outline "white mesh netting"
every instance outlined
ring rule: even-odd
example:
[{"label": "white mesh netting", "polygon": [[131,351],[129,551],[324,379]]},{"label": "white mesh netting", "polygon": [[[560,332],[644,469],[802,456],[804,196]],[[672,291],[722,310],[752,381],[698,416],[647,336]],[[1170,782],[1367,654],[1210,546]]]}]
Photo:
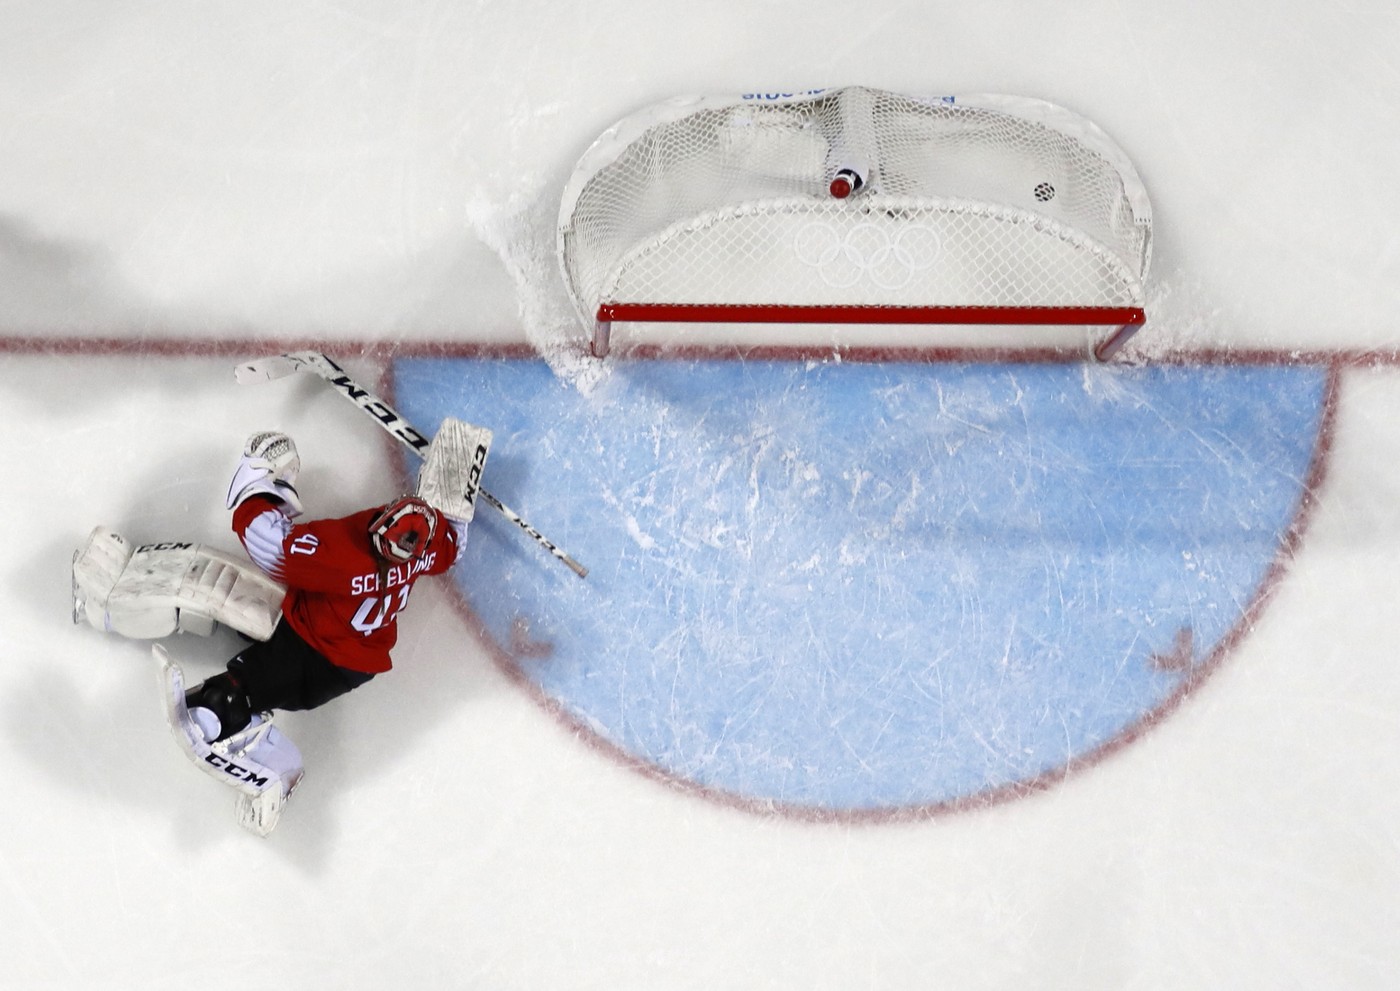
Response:
[{"label": "white mesh netting", "polygon": [[[1150,255],[1151,215],[1147,195],[1128,157],[1094,124],[1051,103],[1010,96],[918,98],[858,86],[793,97],[691,98],[670,101],[632,115],[608,131],[584,154],[564,194],[558,241],[566,282],[585,324],[607,303],[899,307],[1140,307]],[[845,200],[832,197],[828,183],[839,168],[853,168],[866,179],[862,189]]]}]

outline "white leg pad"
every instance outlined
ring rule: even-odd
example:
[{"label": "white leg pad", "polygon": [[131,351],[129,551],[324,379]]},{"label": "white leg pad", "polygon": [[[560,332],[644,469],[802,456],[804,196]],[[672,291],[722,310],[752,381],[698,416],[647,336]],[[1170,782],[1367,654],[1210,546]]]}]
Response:
[{"label": "white leg pad", "polygon": [[[103,629],[136,639],[153,639],[168,636],[180,629],[180,592],[185,573],[195,563],[197,544],[172,542],[138,547],[107,597],[103,615]],[[207,634],[203,624],[191,624],[191,632]]]},{"label": "white leg pad", "polygon": [[74,553],[72,568],[72,583],[74,604],[73,619],[76,624],[85,621],[100,630],[106,629],[106,603],[134,551],[134,547],[120,535],[106,527],[98,526],[92,530],[84,546]]},{"label": "white leg pad", "polygon": [[219,622],[258,640],[268,640],[279,618],[285,588],[248,564],[228,554],[193,543],[169,542],[144,545],[133,549],[128,541],[109,529],[98,526],[75,555],[73,567],[74,622],[85,620],[97,629],[137,639],[157,639],[180,631],[208,636]]},{"label": "white leg pad", "polygon": [[295,745],[266,718],[257,719],[246,729],[224,741],[208,744],[200,724],[186,706],[183,672],[160,645],[155,644],[152,651],[158,666],[158,679],[167,722],[181,751],[201,770],[238,792],[235,811],[239,824],[261,836],[267,836],[275,827],[288,800],[300,781],[303,773],[301,756]]},{"label": "white leg pad", "polygon": [[191,616],[226,625],[256,640],[268,640],[281,616],[281,605],[287,589],[255,568],[226,553],[196,545],[196,555],[183,575],[178,594],[182,629],[187,629]]},{"label": "white leg pad", "polygon": [[230,738],[211,745],[213,751],[227,761],[261,768],[275,775],[280,787],[268,787],[252,795],[241,791],[236,802],[236,814],[239,824],[265,837],[275,826],[283,808],[303,776],[303,762],[299,748],[275,726],[269,716],[255,715],[249,727]]}]

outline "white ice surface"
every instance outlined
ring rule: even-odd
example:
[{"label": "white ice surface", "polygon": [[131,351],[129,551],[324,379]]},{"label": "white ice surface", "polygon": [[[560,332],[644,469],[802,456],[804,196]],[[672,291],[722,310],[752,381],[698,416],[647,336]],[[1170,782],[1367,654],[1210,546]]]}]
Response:
[{"label": "white ice surface", "polygon": [[[217,340],[557,341],[571,329],[550,240],[558,192],[575,158],[603,128],[640,105],[680,93],[788,89],[853,82],[918,92],[1016,92],[1060,102],[1099,122],[1134,158],[1153,196],[1157,243],[1145,354],[1160,346],[1393,351],[1400,342],[1400,128],[1400,16],[1392,3],[1142,2],[924,4],[811,2],[313,3],[58,0],[0,6],[0,332],[41,346],[0,352],[6,563],[0,573],[0,762],[8,784],[0,831],[0,988],[351,988],[616,989],[1391,988],[1400,969],[1400,718],[1400,467],[1400,373],[1390,364],[1346,371],[1331,467],[1299,558],[1258,626],[1204,689],[1148,736],[1090,772],[1036,798],[922,824],[823,827],[755,817],[670,791],[570,738],[478,651],[441,589],[423,586],[405,621],[394,674],[320,712],[286,718],[309,773],[273,838],[264,842],[232,825],[232,797],[189,769],[164,734],[145,647],[68,625],[68,556],[95,523],[139,539],[197,537],[233,549],[219,500],[236,441],[255,428],[296,423],[311,512],[348,511],[395,489],[388,442],[315,382],[237,389]],[[42,349],[83,337],[210,341],[210,353],[111,357]],[[222,639],[176,644],[195,675],[213,672],[234,645]]]}]

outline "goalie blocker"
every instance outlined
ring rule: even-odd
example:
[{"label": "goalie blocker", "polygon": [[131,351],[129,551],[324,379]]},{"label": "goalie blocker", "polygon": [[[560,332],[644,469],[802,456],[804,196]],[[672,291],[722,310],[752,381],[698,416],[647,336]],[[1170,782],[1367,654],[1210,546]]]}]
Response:
[{"label": "goalie blocker", "polygon": [[429,446],[418,477],[417,495],[463,527],[473,519],[481,484],[482,475],[493,436],[489,429],[467,423],[459,419],[449,417],[444,419]]}]

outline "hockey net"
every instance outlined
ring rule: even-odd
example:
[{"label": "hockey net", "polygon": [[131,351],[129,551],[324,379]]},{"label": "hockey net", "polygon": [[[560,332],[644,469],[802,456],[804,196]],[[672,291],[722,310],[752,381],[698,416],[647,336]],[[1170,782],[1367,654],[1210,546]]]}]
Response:
[{"label": "hockey net", "polygon": [[1128,157],[1093,122],[1045,101],[1003,95],[921,98],[859,86],[797,95],[680,98],[634,113],[604,133],[582,157],[564,191],[557,242],[565,281],[597,355],[607,354],[612,321],[888,323],[1113,325],[1117,329],[1094,349],[1099,358],[1109,358],[1144,321],[1143,284],[1151,257],[1151,209],[1145,189]]}]

